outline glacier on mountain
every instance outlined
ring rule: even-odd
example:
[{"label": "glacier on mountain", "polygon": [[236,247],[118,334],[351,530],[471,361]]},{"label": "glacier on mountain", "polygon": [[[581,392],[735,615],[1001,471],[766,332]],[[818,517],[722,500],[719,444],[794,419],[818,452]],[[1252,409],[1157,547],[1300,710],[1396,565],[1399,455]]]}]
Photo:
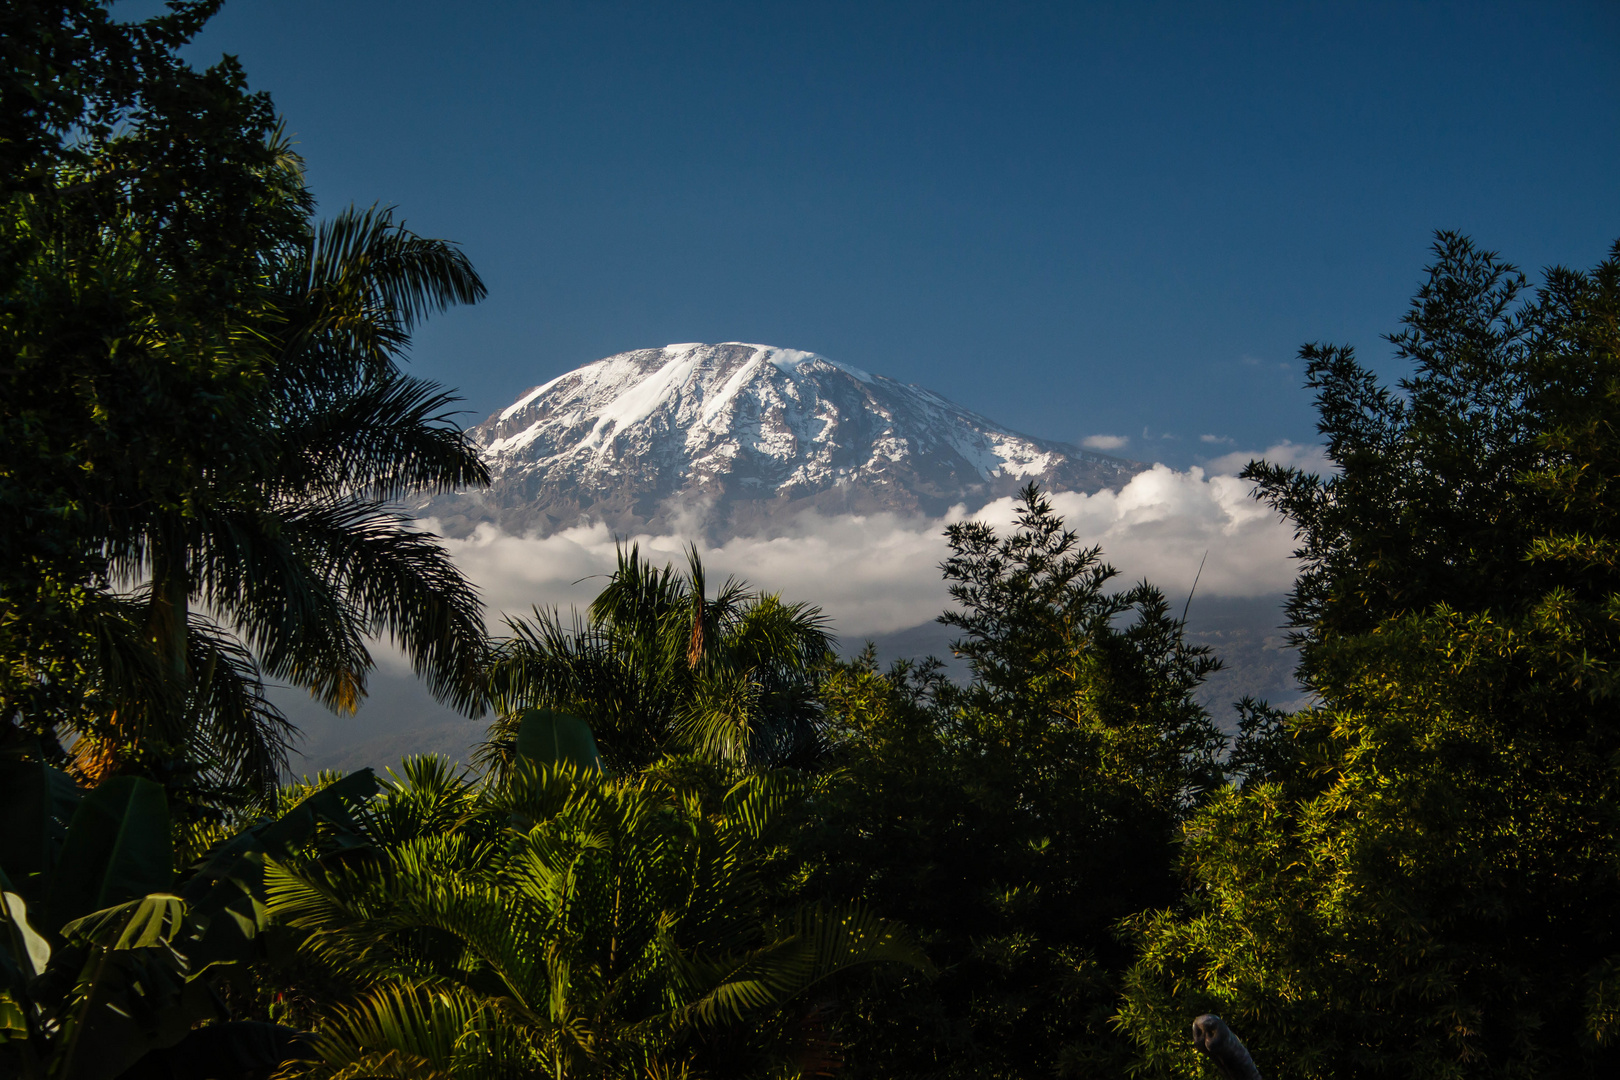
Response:
[{"label": "glacier on mountain", "polygon": [[729,341],[721,344],[685,343],[612,355],[536,386],[470,432],[492,472],[491,489],[441,496],[412,509],[451,535],[466,535],[480,523],[490,522],[509,532],[544,534],[597,520],[619,533],[697,526],[709,539],[769,531],[771,522],[805,509],[842,513],[898,512],[937,515],[954,505],[980,506],[1034,480],[1049,490],[1092,491],[1121,486],[1143,465],[1014,432],[930,392],[810,352]]}]

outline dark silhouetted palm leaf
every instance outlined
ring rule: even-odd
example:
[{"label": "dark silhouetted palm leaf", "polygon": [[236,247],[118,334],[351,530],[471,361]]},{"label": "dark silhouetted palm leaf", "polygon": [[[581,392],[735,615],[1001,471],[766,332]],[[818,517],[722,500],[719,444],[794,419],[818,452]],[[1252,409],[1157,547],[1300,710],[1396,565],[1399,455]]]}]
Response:
[{"label": "dark silhouetted palm leaf", "polygon": [[502,769],[511,763],[517,719],[525,709],[538,706],[575,714],[590,722],[609,766],[622,772],[643,768],[667,752],[693,751],[713,760],[767,768],[810,760],[820,750],[814,673],[831,644],[820,610],[749,590],[747,584],[730,578],[711,597],[701,559],[693,548],[684,577],[668,566],[658,570],[633,547],[620,551],[616,571],[585,617],[566,625],[555,611],[508,622],[512,633],[495,651],[490,687],[500,718],[492,729],[485,756]]},{"label": "dark silhouetted palm leaf", "polygon": [[[448,414],[455,398],[396,369],[413,326],[433,311],[479,299],[485,290],[463,254],[449,243],[414,236],[376,208],[346,212],[312,232],[305,245],[267,258],[267,287],[275,314],[242,346],[263,355],[264,380],[252,393],[227,403],[239,415],[231,444],[197,456],[186,489],[124,506],[108,522],[108,548],[115,571],[150,582],[137,593],[86,608],[100,647],[98,678],[111,709],[86,726],[79,764],[91,779],[120,769],[134,756],[182,757],[217,791],[248,790],[268,797],[284,770],[290,728],[264,695],[260,671],[303,687],[340,712],[357,708],[374,661],[367,643],[380,635],[404,651],[436,697],[466,711],[480,708],[485,641],[479,599],[430,534],[416,529],[390,505],[413,492],[435,492],[487,482],[487,472]],[[200,604],[219,624],[199,622],[189,609]]]}]

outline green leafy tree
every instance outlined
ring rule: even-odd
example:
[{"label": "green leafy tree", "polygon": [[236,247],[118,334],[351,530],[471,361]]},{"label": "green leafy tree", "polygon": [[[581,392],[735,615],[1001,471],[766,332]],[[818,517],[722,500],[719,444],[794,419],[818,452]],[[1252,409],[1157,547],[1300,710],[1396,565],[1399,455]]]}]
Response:
[{"label": "green leafy tree", "polygon": [[[393,224],[388,212],[345,213],[272,261],[278,318],[264,331],[277,350],[237,434],[236,453],[199,456],[169,497],[127,502],[109,512],[106,545],[127,575],[148,570],[151,581],[134,599],[145,608],[143,633],[155,650],[159,673],[179,692],[122,712],[75,747],[81,770],[90,776],[152,752],[212,763],[221,787],[245,781],[271,791],[285,765],[283,732],[259,690],[259,671],[307,687],[336,709],[356,708],[372,663],[366,640],[381,632],[402,646],[435,693],[466,709],[477,707],[484,654],[481,603],[431,534],[416,529],[388,505],[409,493],[486,483],[487,471],[444,412],[454,400],[431,384],[400,374],[395,360],[416,318],[448,303],[476,300],[484,289],[463,256],[447,243],[421,239]],[[191,663],[193,634],[205,643],[232,640],[190,609],[194,598],[245,640],[233,666]],[[215,722],[195,735],[199,712]],[[245,717],[260,720],[258,727],[227,726]]]},{"label": "green leafy tree", "polygon": [[105,713],[128,703],[93,691],[92,671],[117,674],[129,700],[157,696],[164,684],[154,658],[122,624],[128,609],[107,591],[106,510],[176,479],[188,438],[229,450],[243,416],[240,406],[262,372],[262,351],[251,348],[264,305],[260,256],[299,233],[309,205],[273,138],[275,119],[267,97],[246,93],[240,70],[230,60],[198,73],[174,56],[218,4],[177,3],[168,15],[138,23],[118,23],[94,0],[8,5],[6,13],[3,139],[4,173],[0,226],[0,380],[0,701],[8,726],[25,713],[38,729],[50,727],[42,718]]},{"label": "green leafy tree", "polygon": [[269,795],[285,762],[288,727],[263,696],[260,670],[309,688],[338,709],[353,709],[364,688],[369,634],[391,634],[443,699],[474,706],[483,640],[478,601],[431,539],[386,509],[401,494],[483,482],[483,466],[443,414],[451,398],[397,370],[414,324],[435,309],[480,298],[484,287],[454,246],[412,235],[384,212],[346,213],[316,229],[307,192],[265,95],[250,94],[232,60],[198,73],[174,55],[219,5],[183,2],[158,19],[119,24],[97,2],[65,2],[8,8],[6,47],[38,48],[7,75],[5,151],[18,165],[7,177],[0,238],[7,251],[0,335],[0,709],[6,739],[35,739],[52,760],[65,760],[55,736],[72,733],[77,771],[91,780],[133,768],[194,788],[205,801]]},{"label": "green leafy tree", "polygon": [[591,723],[610,768],[627,773],[646,767],[670,752],[691,751],[715,760],[768,768],[810,763],[820,751],[816,675],[830,645],[825,622],[818,609],[749,590],[746,583],[730,578],[709,597],[706,573],[694,547],[684,577],[668,566],[659,571],[633,547],[620,551],[616,571],[583,620],[566,627],[554,611],[510,622],[513,635],[496,647],[490,682],[493,702],[502,719],[492,727],[489,754],[496,763],[511,761],[517,720],[526,708],[542,706],[576,714]]},{"label": "green leafy tree", "polygon": [[1203,649],[1187,646],[1161,594],[1147,585],[1110,593],[1114,571],[1066,529],[1048,501],[1032,488],[1024,491],[1016,525],[1006,537],[981,522],[954,526],[944,570],[958,607],[941,618],[964,633],[953,648],[969,659],[974,679],[964,688],[945,680],[936,664],[900,664],[881,674],[872,656],[834,670],[823,686],[836,768],[811,808],[801,850],[812,874],[807,888],[858,898],[913,928],[941,975],[863,992],[845,1011],[839,1029],[853,1077],[1103,1075],[1120,1068],[1127,1048],[1109,1028],[1119,979],[1132,957],[1112,934],[1119,918],[1173,899],[1176,827],[1219,774],[1215,759],[1223,740],[1190,694],[1216,663]]},{"label": "green leafy tree", "polygon": [[1617,842],[1620,746],[1614,674],[1620,607],[1609,484],[1617,472],[1615,417],[1620,415],[1620,248],[1589,275],[1556,269],[1533,295],[1513,269],[1459,236],[1441,234],[1434,264],[1394,342],[1414,370],[1395,392],[1384,388],[1343,348],[1304,349],[1336,473],[1327,478],[1257,463],[1247,473],[1300,530],[1303,570],[1292,601],[1302,644],[1302,670],[1321,706],[1255,726],[1244,786],[1218,794],[1186,829],[1184,868],[1192,887],[1183,910],[1142,915],[1134,927],[1143,952],[1119,1018],[1155,1075],[1199,1075],[1183,1036],[1187,1016],[1215,1010],[1240,1031],[1266,1076],[1510,1077],[1610,1075],[1616,1066]]}]

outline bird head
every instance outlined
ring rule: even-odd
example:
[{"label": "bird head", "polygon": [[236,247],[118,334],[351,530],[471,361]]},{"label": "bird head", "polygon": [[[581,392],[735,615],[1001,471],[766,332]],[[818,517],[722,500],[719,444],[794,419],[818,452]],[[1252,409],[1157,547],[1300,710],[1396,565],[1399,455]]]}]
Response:
[{"label": "bird head", "polygon": [[1205,1014],[1195,1017],[1192,1023],[1194,1048],[1207,1055],[1212,1053],[1220,1043],[1223,1035],[1229,1036],[1230,1032],[1226,1024],[1217,1014]]},{"label": "bird head", "polygon": [[1217,1014],[1203,1014],[1193,1020],[1193,1040],[1195,1049],[1209,1057],[1225,1075],[1236,1080],[1260,1080],[1259,1073],[1243,1044]]}]

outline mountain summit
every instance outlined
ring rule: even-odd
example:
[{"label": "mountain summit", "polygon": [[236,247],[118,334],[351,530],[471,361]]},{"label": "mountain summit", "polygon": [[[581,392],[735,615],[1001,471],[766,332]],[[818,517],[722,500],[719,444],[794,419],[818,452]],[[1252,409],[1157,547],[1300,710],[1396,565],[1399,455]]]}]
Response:
[{"label": "mountain summit", "polygon": [[587,521],[601,520],[617,533],[678,529],[715,538],[759,532],[805,508],[830,513],[943,513],[955,503],[975,508],[1035,480],[1047,489],[1091,491],[1120,486],[1142,465],[1015,433],[930,392],[807,352],[754,344],[676,344],[620,354],[591,363],[532,389],[470,431],[492,472],[491,489],[440,497],[414,509],[452,535],[464,535],[481,522],[493,522],[509,532],[547,534]]}]

